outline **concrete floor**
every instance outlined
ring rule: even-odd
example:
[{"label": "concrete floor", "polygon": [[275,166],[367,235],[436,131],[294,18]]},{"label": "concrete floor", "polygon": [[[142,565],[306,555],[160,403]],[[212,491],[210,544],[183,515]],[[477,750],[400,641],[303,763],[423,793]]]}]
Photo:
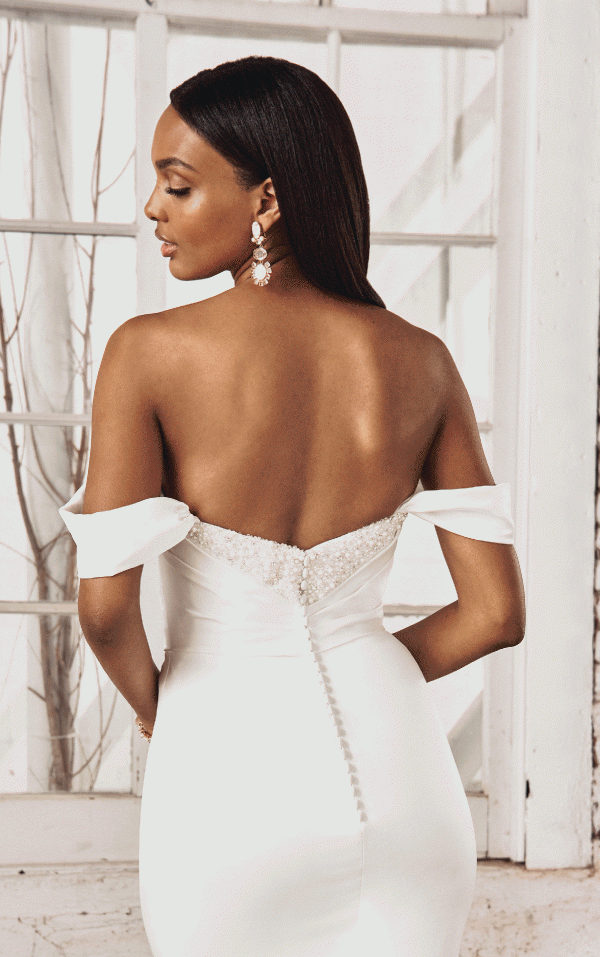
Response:
[{"label": "concrete floor", "polygon": [[[25,874],[13,869],[0,869],[0,957],[151,957],[142,926],[138,899],[137,870],[133,865],[96,865],[87,867],[27,868]],[[518,865],[480,862],[476,894],[460,957],[600,957],[600,877],[586,870],[528,871]]]}]

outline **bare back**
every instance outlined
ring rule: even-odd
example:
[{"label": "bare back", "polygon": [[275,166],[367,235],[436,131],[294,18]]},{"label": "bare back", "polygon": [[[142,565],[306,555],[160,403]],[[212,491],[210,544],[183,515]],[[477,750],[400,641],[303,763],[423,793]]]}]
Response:
[{"label": "bare back", "polygon": [[389,515],[414,491],[442,416],[445,387],[435,337],[380,308],[344,302],[325,295],[274,292],[260,299],[252,289],[237,288],[214,299],[163,314],[152,334],[158,340],[152,387],[162,439],[164,459],[163,493],[186,503],[203,521],[306,548]]}]

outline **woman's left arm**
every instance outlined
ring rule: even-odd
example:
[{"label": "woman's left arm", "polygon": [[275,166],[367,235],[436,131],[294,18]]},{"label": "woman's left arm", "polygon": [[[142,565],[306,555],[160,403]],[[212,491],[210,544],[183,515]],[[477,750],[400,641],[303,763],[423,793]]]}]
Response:
[{"label": "woman's left arm", "polygon": [[[128,321],[116,330],[108,342],[98,374],[93,403],[90,458],[83,509],[86,514],[113,509],[161,494],[163,459],[161,436],[152,396],[152,387],[155,371],[154,325],[157,317],[143,316]],[[126,699],[150,732],[154,724],[158,694],[158,670],[152,658],[142,621],[140,606],[140,586],[142,565],[109,577],[85,578],[79,582],[79,616],[84,636],[107,675]]]}]

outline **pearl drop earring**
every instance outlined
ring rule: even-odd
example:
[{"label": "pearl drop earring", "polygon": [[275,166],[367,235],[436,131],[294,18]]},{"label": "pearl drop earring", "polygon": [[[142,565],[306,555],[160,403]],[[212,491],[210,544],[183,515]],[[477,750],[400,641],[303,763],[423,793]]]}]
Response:
[{"label": "pearl drop earring", "polygon": [[270,263],[267,260],[267,252],[262,245],[266,236],[261,234],[261,226],[256,220],[252,224],[252,241],[257,247],[253,253],[254,261],[251,272],[252,278],[255,284],[261,286],[267,285],[272,272]]}]

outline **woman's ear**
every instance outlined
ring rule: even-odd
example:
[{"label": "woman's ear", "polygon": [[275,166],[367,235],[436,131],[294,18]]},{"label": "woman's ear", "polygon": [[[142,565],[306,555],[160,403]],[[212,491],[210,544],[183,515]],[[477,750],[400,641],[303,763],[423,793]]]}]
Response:
[{"label": "woman's ear", "polygon": [[259,188],[259,197],[261,204],[257,219],[265,233],[280,217],[280,212],[272,180],[269,178],[263,182]]}]

